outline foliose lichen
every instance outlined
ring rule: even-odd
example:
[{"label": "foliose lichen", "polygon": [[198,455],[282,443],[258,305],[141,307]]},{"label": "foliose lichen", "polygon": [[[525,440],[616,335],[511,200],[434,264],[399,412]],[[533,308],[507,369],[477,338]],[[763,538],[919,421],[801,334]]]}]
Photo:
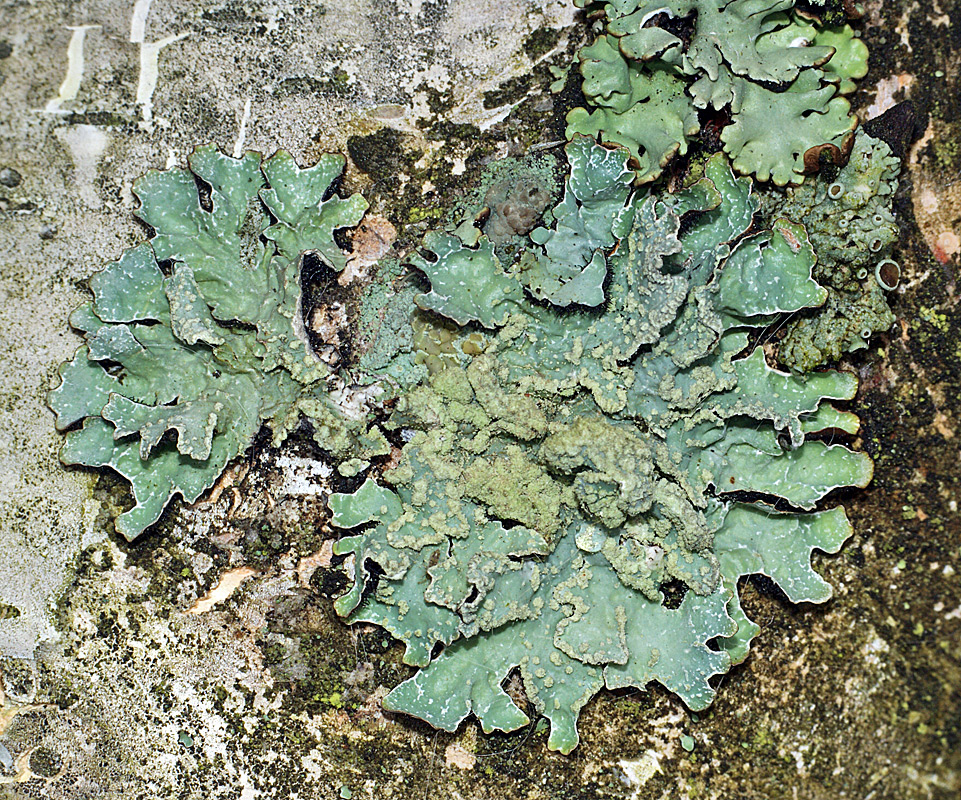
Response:
[{"label": "foliose lichen", "polygon": [[317,421],[320,444],[330,449],[383,451],[387,444],[375,433],[350,433],[329,403],[327,382],[333,371],[309,349],[300,310],[302,260],[316,257],[334,269],[343,269],[346,259],[333,237],[335,230],[358,224],[368,204],[359,196],[342,199],[330,192],[345,163],[342,156],[324,155],[313,168],[300,169],[285,151],[265,160],[252,151],[235,160],[208,146],[193,151],[187,169],[151,171],[133,185],[141,204],[137,215],[154,230],[149,242],[134,247],[89,280],[93,300],[75,311],[70,320],[86,341],[60,369],[61,384],[47,396],[59,429],[67,432],[60,456],[64,463],[113,469],[131,483],[135,505],[116,520],[117,530],[131,540],[156,521],[176,493],[190,503],[212,486],[229,461],[245,451],[264,422],[278,444],[297,421],[299,409],[309,408]]},{"label": "foliose lichen", "polygon": [[899,234],[892,207],[900,170],[900,161],[885,142],[859,130],[848,162],[831,181],[809,182],[781,193],[767,193],[764,214],[769,219],[784,216],[804,224],[818,257],[814,276],[829,292],[823,308],[813,315],[801,317],[790,322],[780,346],[779,357],[783,364],[805,371],[836,361],[845,353],[866,347],[871,336],[891,328],[895,320],[884,293],[897,288],[900,274],[899,266],[889,257]]},{"label": "foliose lichen", "polygon": [[[484,328],[482,350],[435,363],[430,378],[400,399],[387,424],[406,440],[397,465],[383,475],[387,487],[369,479],[356,491],[329,499],[335,526],[364,529],[335,543],[335,552],[349,557],[352,586],[334,605],[348,620],[380,624],[406,644],[405,661],[423,669],[388,695],[384,705],[452,731],[471,712],[486,731],[515,729],[529,720],[501,687],[515,667],[536,710],[551,721],[550,747],[568,753],[578,742],[576,723],[580,709],[600,688],[643,687],[656,680],[674,691],[693,709],[704,708],[714,696],[708,679],[745,657],[756,628],[740,609],[735,587],[741,575],[762,570],[794,600],[824,600],[831,591],[809,566],[813,548],[835,552],[851,531],[841,508],[807,514],[836,486],[865,485],[872,474],[868,457],[810,437],[839,418],[827,401],[852,398],[857,379],[842,371],[793,376],[770,368],[761,349],[748,347],[748,329],[825,301],[826,292],[811,276],[816,257],[803,227],[781,218],[767,231],[750,230],[758,204],[749,179],[735,179],[723,154],[709,161],[706,178],[674,196],[620,195],[618,215],[624,240],[604,261],[604,304],[575,314],[529,299],[524,290],[524,258],[504,269],[484,236],[474,249],[447,235],[431,234],[424,243],[435,257],[414,259],[432,282],[417,304],[456,323],[465,338]],[[578,140],[567,146],[572,177],[591,164],[626,163],[629,153]],[[667,607],[663,587],[673,580],[686,591],[679,607]]]},{"label": "foliose lichen", "polygon": [[561,307],[576,303],[587,306],[598,306],[604,301],[603,284],[607,274],[605,251],[620,241],[630,228],[630,215],[625,203],[630,191],[632,172],[626,167],[622,151],[609,151],[594,146],[588,137],[575,134],[567,149],[572,167],[561,202],[552,209],[553,227],[539,227],[531,233],[531,240],[544,249],[527,250],[521,259],[519,278],[532,296]]},{"label": "foliose lichen", "polygon": [[[348,364],[324,361],[311,352],[303,327],[301,275],[307,265],[341,270],[346,262],[333,231],[358,224],[367,204],[331,191],[344,160],[333,155],[302,171],[287,154],[228,158],[207,147],[194,152],[187,169],[150,173],[134,186],[153,237],[91,279],[92,300],[71,318],[87,341],[61,370],[62,384],[50,394],[68,463],[111,467],[131,481],[136,504],[116,525],[130,539],[156,520],[173,495],[195,500],[267,422],[278,443],[304,413],[322,446],[344,460],[342,475],[362,476],[374,455],[392,453],[384,470],[371,471],[355,491],[330,495],[331,525],[346,532],[333,546],[350,579],[334,608],[347,621],[379,624],[405,645],[404,661],[420,670],[388,694],[383,705],[451,731],[473,713],[485,731],[518,729],[529,717],[502,687],[516,669],[533,708],[551,721],[549,747],[568,753],[576,746],[578,712],[600,690],[663,684],[694,710],[708,706],[716,693],[709,680],[744,659],[759,628],[741,609],[737,584],[744,575],[764,573],[793,601],[824,602],[832,589],[811,567],[811,551],[836,552],[852,531],[842,508],[823,503],[835,488],[868,484],[871,459],[831,440],[858,431],[858,417],[831,404],[853,398],[858,382],[848,371],[810,371],[863,342],[891,317],[882,293],[897,284],[898,270],[889,253],[897,234],[890,208],[899,165],[884,143],[854,131],[844,94],[863,71],[866,51],[848,26],[803,20],[791,0],[616,0],[605,7],[607,31],[580,54],[584,91],[597,108],[568,115],[567,181],[551,210],[552,166],[542,163],[521,181],[491,180],[464,218],[428,234],[408,262],[386,257],[358,301],[356,351]],[[701,109],[731,113],[719,136],[725,152],[698,155],[698,179],[678,173],[670,191],[649,189],[672,156],[694,146]],[[363,417],[348,422],[334,407],[331,393],[347,380],[380,384],[385,433]],[[813,162],[840,162],[852,155],[834,179],[758,193],[754,180],[798,184]],[[757,330],[773,329],[794,318],[779,348],[766,348]],[[775,355],[794,372],[777,370]]]},{"label": "foliose lichen", "polygon": [[575,132],[596,135],[604,142],[628,147],[638,184],[655,181],[673,155],[687,153],[688,144],[702,128],[697,109],[728,114],[719,136],[737,171],[780,185],[802,182],[804,174],[817,169],[819,148],[830,147],[835,163],[840,163],[850,147],[856,121],[844,96],[854,90],[854,79],[867,73],[867,49],[848,24],[824,25],[818,18],[804,19],[792,0],[613,0],[608,3],[576,0],[576,6],[604,15],[606,32],[579,53],[584,93],[595,111],[578,108],[568,114],[568,136]]}]

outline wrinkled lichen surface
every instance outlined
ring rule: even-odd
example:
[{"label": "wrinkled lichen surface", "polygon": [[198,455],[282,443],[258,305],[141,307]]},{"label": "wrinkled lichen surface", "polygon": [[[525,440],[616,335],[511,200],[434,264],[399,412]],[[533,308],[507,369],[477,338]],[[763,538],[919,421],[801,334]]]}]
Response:
[{"label": "wrinkled lichen surface", "polygon": [[[400,648],[373,627],[346,628],[331,616],[330,599],[345,592],[340,570],[327,567],[326,494],[356,492],[361,483],[336,476],[307,432],[295,432],[282,454],[261,440],[240,471],[230,471],[209,505],[190,510],[176,506],[157,531],[130,547],[102,537],[130,495],[109,480],[87,494],[87,477],[55,468],[56,437],[41,410],[43,394],[57,382],[51,366],[70,355],[78,340],[67,336],[66,314],[82,297],[77,284],[144,236],[115,206],[147,166],[163,167],[172,146],[184,157],[206,129],[226,153],[234,146],[245,91],[262,123],[248,127],[248,144],[269,153],[285,145],[306,165],[339,142],[308,145],[313,126],[291,132],[286,122],[304,96],[276,91],[261,105],[255,71],[244,72],[245,54],[276,51],[272,64],[322,49],[303,38],[327,35],[316,16],[290,26],[282,10],[238,5],[209,10],[202,21],[179,9],[172,15],[197,33],[176,45],[158,90],[155,113],[169,122],[154,134],[136,130],[117,92],[136,89],[136,45],[128,46],[129,17],[91,6],[87,13],[108,25],[109,56],[87,49],[87,76],[113,72],[119,80],[87,88],[71,117],[26,124],[60,84],[69,32],[51,33],[50,22],[82,23],[41,5],[10,23],[19,33],[0,44],[6,92],[2,157],[23,179],[0,175],[6,215],[0,227],[8,257],[4,337],[22,370],[7,375],[8,462],[20,476],[4,526],[5,569],[35,576],[40,600],[27,602],[22,580],[3,581],[4,689],[3,776],[25,779],[3,787],[12,796],[77,796],[78,787],[110,796],[254,796],[383,797],[436,793],[475,797],[777,796],[784,786],[797,786],[799,797],[845,796],[952,797],[957,793],[957,509],[952,502],[958,483],[952,398],[957,392],[950,177],[957,169],[945,131],[955,126],[956,34],[935,12],[870,7],[862,29],[877,43],[861,105],[883,101],[890,77],[917,74],[911,97],[930,104],[933,135],[906,160],[910,176],[927,187],[915,230],[906,194],[895,200],[902,236],[893,253],[906,273],[895,302],[901,333],[883,342],[886,360],[862,351],[851,356],[864,379],[860,395],[861,443],[878,460],[874,485],[844,501],[857,533],[836,558],[815,560],[837,595],[822,613],[783,605],[769,583],[752,579],[741,592],[745,612],[765,625],[751,658],[728,675],[711,710],[690,716],[665,692],[601,694],[582,711],[580,746],[573,757],[545,754],[546,729],[534,723],[512,735],[483,735],[473,722],[451,735],[379,712],[380,697],[410,674]],[[450,128],[427,133],[447,168],[409,166],[426,152],[420,133],[401,135],[403,147],[378,157],[393,158],[405,200],[396,212],[386,209],[375,185],[366,194],[402,228],[434,212],[430,182],[467,164],[462,184],[479,179],[470,152],[521,151],[545,133],[536,104],[565,103],[536,93],[474,142]],[[61,636],[32,652],[10,642],[41,618],[56,575],[51,566],[70,562],[72,579],[49,619]],[[304,74],[331,91],[330,114],[300,117],[333,131],[347,115],[336,79],[325,84],[326,60]],[[519,73],[566,38],[566,33],[545,29],[517,42]],[[533,83],[524,76],[490,95],[490,103],[520,101]],[[184,614],[222,579],[235,589],[225,602]],[[221,112],[200,120],[211,82],[222,81]],[[148,38],[180,31],[156,27],[168,7],[155,1]],[[256,31],[258,49],[238,51],[236,30]],[[345,8],[333,26],[364,36]],[[527,700],[513,679],[505,687],[523,708]],[[97,133],[104,133],[107,161],[95,155]],[[931,64],[941,64],[948,75],[930,82]],[[426,289],[397,283],[396,292],[417,295]],[[184,100],[182,108],[164,104],[168,90]],[[97,541],[78,559],[72,543]],[[192,95],[197,62],[209,65]],[[361,127],[353,150],[361,153],[367,140]],[[211,52],[238,54],[208,64]],[[443,14],[425,28],[443,31]]]},{"label": "wrinkled lichen surface", "polygon": [[[254,152],[233,160],[207,147],[192,152],[188,170],[149,173],[134,186],[140,202],[138,216],[154,230],[151,242],[130,250],[91,279],[92,302],[72,312],[71,323],[87,340],[60,370],[61,383],[47,396],[59,429],[67,431],[61,457],[65,464],[110,468],[130,481],[135,504],[115,521],[117,531],[132,540],[157,520],[173,495],[192,503],[219,478],[227,464],[248,448],[265,421],[278,445],[297,421],[298,408],[323,404],[331,368],[313,354],[303,330],[301,293],[302,254],[308,251],[332,270],[343,269],[347,261],[333,240],[336,230],[358,223],[367,205],[359,195],[340,200],[329,191],[343,168],[343,159],[329,155],[304,171],[283,151],[264,161]],[[209,186],[209,195],[201,198],[195,180]],[[353,456],[364,457],[366,448],[358,441]],[[332,450],[332,442],[319,431],[322,443]],[[159,263],[169,264],[166,276]]]},{"label": "wrinkled lichen surface", "polygon": [[[381,625],[406,644],[405,662],[426,669],[385,697],[385,705],[452,731],[473,711],[485,730],[515,730],[529,719],[500,686],[515,667],[535,708],[552,722],[549,746],[567,753],[578,743],[576,720],[582,706],[601,688],[642,688],[657,680],[699,711],[714,699],[709,678],[744,658],[757,627],[742,612],[735,593],[740,576],[761,571],[773,577],[794,601],[824,601],[831,591],[807,565],[811,549],[835,551],[851,531],[840,507],[811,515],[779,513],[772,504],[736,502],[749,494],[808,510],[839,485],[867,485],[872,469],[866,456],[804,436],[838,427],[836,411],[825,401],[849,399],[857,386],[853,376],[834,372],[798,377],[769,368],[760,348],[747,353],[747,328],[824,301],[826,291],[811,278],[815,255],[802,227],[779,218],[772,231],[745,236],[758,206],[748,179],[735,179],[723,154],[712,158],[700,183],[666,198],[619,192],[594,213],[593,229],[617,228],[625,240],[611,257],[600,261],[607,302],[596,312],[566,313],[528,301],[516,272],[505,271],[485,237],[472,249],[448,235],[427,236],[434,258],[414,261],[430,277],[431,291],[416,298],[419,305],[464,327],[474,321],[487,331],[479,354],[436,364],[429,381],[402,395],[387,423],[407,442],[384,479],[394,491],[368,480],[354,493],[331,496],[332,524],[343,529],[378,522],[369,531],[337,541],[333,553],[350,556],[353,586],[334,606],[347,619]],[[628,155],[577,137],[566,150],[573,178],[596,171],[601,198],[623,183]],[[686,595],[677,607],[666,606],[662,587],[674,581]],[[605,243],[587,239],[581,263]],[[692,216],[684,235],[678,211]],[[570,214],[557,215],[559,232]],[[706,645],[720,638],[719,653]]]}]

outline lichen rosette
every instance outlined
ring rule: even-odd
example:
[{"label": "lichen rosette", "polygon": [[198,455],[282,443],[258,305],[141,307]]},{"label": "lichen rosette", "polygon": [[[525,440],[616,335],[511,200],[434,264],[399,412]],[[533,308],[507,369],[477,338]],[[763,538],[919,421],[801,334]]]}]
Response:
[{"label": "lichen rosette", "polygon": [[445,233],[430,234],[424,244],[433,254],[413,261],[430,278],[431,290],[416,299],[431,319],[444,318],[474,344],[433,361],[430,377],[400,398],[388,424],[406,441],[395,467],[351,493],[331,496],[332,523],[353,533],[336,542],[334,552],[346,556],[352,586],[335,603],[341,616],[382,626],[406,645],[404,661],[421,669],[387,696],[384,705],[451,731],[473,713],[486,731],[517,729],[529,718],[501,686],[515,668],[536,711],[551,721],[550,747],[567,753],[576,745],[578,712],[600,688],[643,687],[657,680],[695,710],[709,705],[715,693],[708,680],[744,658],[757,627],[740,609],[736,586],[741,575],[764,572],[794,601],[824,601],[831,589],[809,565],[812,549],[836,552],[851,531],[842,509],[821,503],[836,486],[865,486],[873,471],[868,457],[817,437],[822,430],[856,429],[856,418],[829,405],[853,397],[857,380],[846,372],[828,371],[802,376],[774,370],[749,333],[791,313],[823,303],[827,292],[811,277],[816,258],[803,226],[780,218],[765,232],[751,227],[759,205],[749,178],[735,178],[723,153],[708,161],[705,178],[672,196],[630,191],[629,152],[577,137],[566,148],[572,174],[554,228],[533,232],[529,253],[505,265],[485,237],[472,247]]},{"label": "lichen rosette", "polygon": [[851,26],[796,9],[794,0],[617,0],[608,3],[575,0],[576,5],[601,12],[607,30],[577,54],[588,108],[575,108],[567,116],[567,135],[586,133],[629,150],[637,184],[654,182],[674,155],[684,155],[701,128],[700,109],[721,126],[720,141],[737,172],[782,186],[801,183],[817,166],[816,154],[827,149],[840,164],[852,145],[856,121],[846,96],[855,89],[854,79],[866,75],[868,50]]}]

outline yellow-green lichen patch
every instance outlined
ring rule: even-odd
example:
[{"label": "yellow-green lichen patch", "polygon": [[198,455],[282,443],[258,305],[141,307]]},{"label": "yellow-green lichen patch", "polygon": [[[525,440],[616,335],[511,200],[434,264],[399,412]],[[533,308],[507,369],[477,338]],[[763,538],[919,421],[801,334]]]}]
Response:
[{"label": "yellow-green lichen patch", "polygon": [[781,194],[766,195],[763,213],[772,220],[782,216],[803,224],[817,255],[814,276],[828,293],[823,307],[789,322],[780,346],[779,357],[782,363],[802,371],[809,371],[824,364],[836,361],[845,353],[865,348],[873,335],[890,329],[895,319],[884,293],[897,288],[901,268],[889,257],[899,234],[893,211],[894,194],[897,188],[900,162],[886,142],[859,131],[849,161],[830,181],[810,182]]}]

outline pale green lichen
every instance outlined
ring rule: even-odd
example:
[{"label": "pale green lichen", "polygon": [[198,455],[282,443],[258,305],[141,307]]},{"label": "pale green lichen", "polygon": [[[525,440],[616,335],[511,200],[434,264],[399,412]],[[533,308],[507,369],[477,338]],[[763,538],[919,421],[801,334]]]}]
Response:
[{"label": "pale green lichen", "polygon": [[[603,5],[607,32],[579,52],[584,94],[597,110],[574,109],[568,116],[568,136],[574,131],[597,136],[600,141],[624,145],[630,150],[638,184],[655,180],[673,155],[687,153],[688,143],[701,129],[695,109],[727,110],[731,121],[721,130],[721,140],[737,171],[779,184],[802,183],[804,174],[818,167],[806,154],[826,145],[832,146],[836,162],[849,147],[856,122],[843,95],[854,90],[853,79],[866,74],[867,49],[850,26],[824,27],[793,15],[794,0],[666,0],[615,0]],[[677,23],[671,30],[661,26],[670,18]],[[591,0],[577,0],[579,7],[592,5]]]},{"label": "pale green lichen", "polygon": [[696,110],[684,92],[684,83],[668,65],[648,65],[642,68],[628,63],[607,37],[600,36],[593,46],[580,51],[581,69],[585,76],[584,91],[597,108],[591,112],[578,107],[568,114],[566,135],[570,137],[577,133],[599,137],[602,142],[624,146],[629,151],[638,184],[654,180],[674,155],[686,153],[688,141],[700,128]]},{"label": "pale green lichen", "polygon": [[[475,250],[436,235],[427,238],[438,259],[414,261],[429,274],[433,290],[417,302],[463,326],[478,322],[486,328],[480,354],[453,347],[448,359],[434,363],[430,380],[400,398],[389,422],[406,440],[397,465],[383,475],[390,489],[369,480],[356,492],[331,497],[334,525],[367,529],[337,541],[334,552],[349,556],[352,587],[335,605],[348,620],[380,623],[406,644],[405,661],[423,669],[388,695],[384,704],[451,731],[472,712],[485,730],[514,730],[528,720],[500,685],[516,667],[534,707],[551,721],[550,747],[567,752],[577,744],[577,713],[597,690],[661,682],[697,710],[714,698],[709,679],[744,657],[755,629],[737,605],[736,581],[746,572],[763,571],[785,581],[793,599],[824,600],[825,586],[809,566],[811,549],[836,550],[850,530],[842,510],[805,515],[836,486],[865,485],[872,475],[869,458],[808,435],[845,421],[825,400],[851,398],[857,381],[845,372],[795,377],[769,368],[760,349],[749,350],[746,329],[823,302],[826,291],[812,279],[815,256],[802,226],[784,220],[748,236],[757,205],[749,180],[734,178],[724,156],[710,160],[704,180],[666,201],[636,193],[624,205],[631,225],[615,252],[605,255],[607,298],[602,308],[573,314],[525,298],[522,269],[503,268],[482,236]],[[572,173],[611,158],[597,145],[569,147]],[[678,580],[687,592],[677,608],[664,605],[663,585]],[[752,496],[785,502],[793,512],[742,499]],[[690,215],[682,234],[679,213]]]},{"label": "pale green lichen", "polygon": [[607,274],[605,252],[625,236],[631,225],[631,209],[626,205],[633,174],[627,167],[626,151],[593,147],[589,137],[575,135],[566,148],[572,171],[566,183],[563,200],[551,210],[555,225],[551,228],[537,228],[531,234],[531,240],[542,246],[542,251],[526,251],[520,263],[520,280],[533,296],[557,306],[568,306],[574,303],[589,306],[599,306],[604,300],[603,284]]},{"label": "pale green lichen", "polygon": [[[632,58],[648,61],[658,56],[668,63],[678,64],[685,73],[705,76],[712,82],[719,82],[722,74],[730,72],[757,81],[780,83],[793,81],[802,69],[825,63],[832,55],[830,48],[801,46],[792,41],[778,42],[771,34],[789,22],[785,12],[793,7],[794,0],[651,0],[616,0],[608,6],[609,30],[620,38],[623,51]],[[644,27],[651,18],[662,13],[673,18],[693,17],[690,41],[686,43],[656,25]],[[707,105],[702,95],[700,105]]]},{"label": "pale green lichen", "polygon": [[486,240],[476,249],[467,248],[457,237],[441,232],[432,232],[425,238],[424,246],[434,258],[415,257],[410,261],[431,277],[431,292],[416,296],[415,301],[420,308],[440,313],[461,326],[475,321],[488,329],[503,323],[513,306],[523,301],[523,293],[518,283],[503,276],[492,242]]},{"label": "pale green lichen", "polygon": [[833,144],[840,150],[846,149],[857,121],[850,113],[850,103],[844,98],[837,95],[833,85],[822,85],[822,77],[817,70],[806,70],[783,91],[772,91],[759,84],[739,79],[736,108],[731,124],[723,128],[721,136],[725,151],[732,155],[734,167],[741,173],[754,174],[761,180],[771,180],[778,185],[800,182],[805,171],[805,155],[811,148],[824,143]]},{"label": "pale green lichen", "polygon": [[411,316],[415,297],[421,292],[405,274],[400,262],[394,258],[384,258],[378,265],[375,277],[362,294],[359,304],[359,320],[353,343],[358,353],[354,364],[360,382],[369,383],[378,380],[387,387],[398,390],[414,386],[429,373],[423,359],[427,346],[414,328]]},{"label": "pale green lichen", "polygon": [[899,235],[892,207],[901,164],[885,142],[859,131],[848,164],[839,171],[833,181],[811,182],[779,194],[768,194],[763,212],[768,219],[784,216],[804,224],[819,259],[814,274],[819,283],[827,288],[828,296],[823,308],[812,315],[801,317],[789,323],[779,351],[781,363],[805,371],[838,360],[842,354],[866,347],[871,336],[891,328],[895,320],[883,292],[897,287],[897,277],[890,283],[879,277],[878,266],[889,260],[889,254]]},{"label": "pale green lichen", "polygon": [[781,363],[801,371],[810,371],[825,364],[838,361],[844,354],[866,348],[873,334],[891,329],[896,319],[875,277],[871,275],[863,280],[863,284],[853,291],[832,289],[823,308],[810,317],[804,317],[790,322],[779,345],[778,356]]},{"label": "pale green lichen", "polygon": [[[550,747],[567,753],[578,743],[578,712],[600,690],[663,684],[694,710],[711,704],[712,678],[745,658],[758,628],[739,607],[738,582],[745,574],[766,573],[792,601],[823,602],[831,588],[810,566],[813,549],[835,553],[851,532],[843,509],[822,504],[835,488],[868,484],[871,459],[825,438],[858,431],[858,417],[829,404],[853,398],[857,381],[849,372],[784,373],[771,366],[753,331],[801,314],[780,346],[781,360],[803,370],[851,350],[852,328],[864,341],[887,310],[879,286],[891,287],[891,269],[868,271],[863,251],[885,255],[896,234],[889,208],[898,166],[882,144],[863,136],[834,184],[808,184],[761,203],[746,172],[778,184],[799,183],[810,151],[847,150],[853,125],[844,95],[863,72],[866,51],[849,28],[825,29],[789,14],[794,0],[616,0],[606,7],[609,31],[579,55],[585,91],[597,110],[574,109],[568,117],[568,177],[561,200],[535,229],[553,185],[553,164],[527,164],[527,179],[492,178],[444,229],[429,233],[410,263],[428,278],[427,292],[396,261],[387,258],[358,297],[360,325],[346,379],[380,382],[388,426],[403,444],[383,474],[329,500],[332,525],[352,532],[335,542],[351,583],[334,607],[347,621],[379,624],[405,644],[404,661],[422,669],[388,694],[383,705],[451,731],[472,712],[485,730],[515,730],[529,720],[502,685],[515,668],[535,709],[551,721]],[[71,318],[87,340],[50,396],[60,429],[68,429],[64,461],[113,468],[130,480],[137,504],[116,525],[130,539],[156,520],[174,494],[195,500],[268,422],[278,443],[303,412],[345,476],[356,477],[391,449],[381,429],[343,420],[326,392],[333,369],[310,352],[302,329],[300,272],[308,257],[338,271],[346,264],[333,231],[358,223],[366,204],[330,192],[344,162],[333,155],[302,171],[287,154],[229,159],[206,147],[190,157],[190,169],[150,173],[134,187],[154,237],[90,280],[94,299]],[[732,116],[719,135],[727,153],[698,161],[704,177],[670,194],[641,191],[699,131],[698,110],[724,109]],[[679,36],[656,25],[660,14],[690,21],[690,36]]]},{"label": "pale green lichen", "polygon": [[[302,257],[318,257],[335,269],[342,269],[346,258],[332,238],[335,230],[358,223],[367,205],[358,195],[344,200],[329,193],[345,162],[341,156],[324,155],[316,165],[303,171],[283,152],[265,160],[252,151],[235,160],[204,146],[189,156],[189,169],[150,172],[133,185],[141,204],[138,214],[154,231],[150,241],[130,250],[91,279],[92,302],[75,311],[70,322],[87,340],[60,370],[61,383],[47,399],[67,437],[60,456],[65,463],[111,468],[131,482],[135,504],[115,521],[118,531],[131,540],[156,521],[175,493],[190,503],[215,482],[229,461],[245,451],[264,421],[270,425],[278,443],[296,421],[300,405],[312,402],[322,445],[331,449],[382,452],[387,444],[372,434],[349,435],[327,402],[324,380],[332,370],[308,348],[300,313],[300,268]],[[208,197],[198,193],[197,178],[210,188]]]},{"label": "pale green lichen", "polygon": [[892,209],[893,196],[897,188],[900,162],[885,142],[859,131],[848,162],[831,181],[817,181],[766,196],[764,212],[767,217],[784,216],[804,224],[818,254],[819,262],[815,275],[821,281],[840,287],[855,277],[856,269],[879,260],[897,240],[898,232]]}]

